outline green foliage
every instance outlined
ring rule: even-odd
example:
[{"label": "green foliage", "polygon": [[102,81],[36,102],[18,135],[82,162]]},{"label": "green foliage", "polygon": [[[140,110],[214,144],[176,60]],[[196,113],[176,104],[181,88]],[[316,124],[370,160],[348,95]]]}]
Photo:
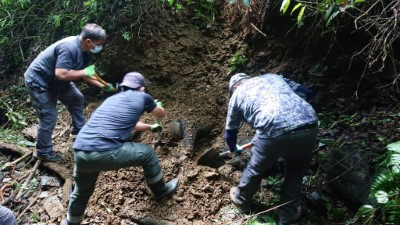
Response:
[{"label": "green foliage", "polygon": [[130,41],[132,38],[132,33],[127,31],[124,31],[122,35],[122,36],[125,40]]},{"label": "green foliage", "polygon": [[32,212],[31,215],[31,221],[35,223],[36,223],[40,222],[40,218],[39,215],[34,212]]},{"label": "green foliage", "polygon": [[250,225],[276,225],[276,221],[275,223],[274,219],[267,215],[260,215],[262,216],[257,216],[249,221],[247,224]]},{"label": "green foliage", "polygon": [[7,119],[3,127],[8,127],[12,129],[20,129],[26,126],[28,118],[26,116],[27,113],[25,109],[25,104],[19,104],[24,95],[26,100],[27,98],[26,93],[24,88],[20,86],[11,86],[6,89],[6,93],[12,93],[12,95],[2,95],[0,98],[0,110],[4,112]]},{"label": "green foliage", "polygon": [[170,7],[176,11],[180,11],[182,8],[182,4],[178,3],[174,0],[160,0],[164,3],[167,2]]},{"label": "green foliage", "polygon": [[376,199],[379,205],[375,208],[369,205],[365,205],[361,206],[356,215],[357,218],[364,218],[365,222],[370,224],[374,222],[375,216],[374,212],[375,212],[379,209],[381,210],[383,215],[382,218],[385,224],[394,224],[400,220],[400,170],[399,172],[400,164],[400,141],[387,145],[387,151],[384,159],[382,164],[381,162],[382,171],[375,179],[371,187],[371,191],[370,196]]},{"label": "green foliage", "polygon": [[[318,0],[315,6],[315,2],[308,1],[304,1],[298,2],[300,1],[283,0],[281,5],[280,10],[284,15],[289,8],[293,6],[290,15],[298,11],[297,16],[297,21],[298,27],[304,26],[304,14],[306,9],[308,9],[311,15],[320,15],[324,23],[327,28],[334,26],[332,23],[337,16],[341,14],[345,14],[347,9],[355,8],[359,4],[364,2],[366,0],[355,0],[357,1],[349,0]],[[331,30],[330,28],[326,30]]]},{"label": "green foliage", "polygon": [[22,146],[31,146],[29,147],[35,146],[35,143],[29,141],[24,138],[20,131],[11,129],[0,129],[0,140],[6,141],[6,142],[19,145]]},{"label": "green foliage", "polygon": [[230,73],[235,72],[235,71],[246,63],[248,59],[244,56],[242,52],[245,50],[241,50],[241,51],[236,52],[234,56],[229,60],[230,69]]},{"label": "green foliage", "polygon": [[197,24],[204,22],[208,23],[214,20],[214,16],[217,12],[215,8],[215,0],[187,0],[186,3],[187,7],[192,11],[193,11],[194,17],[193,15],[192,19],[196,25]]}]

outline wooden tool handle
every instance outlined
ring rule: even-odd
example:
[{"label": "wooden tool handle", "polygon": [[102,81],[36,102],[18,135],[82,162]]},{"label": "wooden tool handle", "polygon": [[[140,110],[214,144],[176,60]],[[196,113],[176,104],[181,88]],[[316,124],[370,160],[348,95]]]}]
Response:
[{"label": "wooden tool handle", "polygon": [[252,145],[252,143],[248,143],[243,145],[242,144],[241,148],[244,149],[250,148]]},{"label": "wooden tool handle", "polygon": [[109,85],[109,84],[100,78],[96,72],[93,77],[93,78],[102,84],[106,87],[110,86]]}]

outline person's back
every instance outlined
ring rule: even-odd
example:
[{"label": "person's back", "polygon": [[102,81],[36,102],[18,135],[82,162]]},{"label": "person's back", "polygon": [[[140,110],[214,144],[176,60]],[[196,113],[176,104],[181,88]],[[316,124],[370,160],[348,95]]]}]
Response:
[{"label": "person's back", "polygon": [[151,111],[154,101],[149,95],[143,92],[128,90],[109,97],[98,107],[84,126],[79,133],[73,146],[74,149],[93,151],[103,151],[120,147],[129,137],[132,131],[142,115],[146,111]]},{"label": "person's back", "polygon": [[[65,85],[69,83],[69,81],[63,81],[57,80],[54,73],[56,68],[60,66],[67,69],[81,69],[88,61],[90,56],[85,53],[82,53],[80,49],[81,47],[79,36],[71,36],[62,39],[54,43],[41,52],[32,62],[29,66],[27,70],[24,75],[27,83],[34,82],[47,89],[53,89],[58,86],[63,84]],[[63,60],[58,59],[57,57],[61,53],[58,51],[69,51],[68,58],[63,58]]]},{"label": "person's back", "polygon": [[230,78],[229,89],[232,95],[229,103],[226,124],[225,139],[231,152],[237,151],[237,135],[242,119],[257,131],[251,142],[252,146],[250,158],[244,169],[238,185],[230,189],[230,197],[241,213],[252,213],[255,209],[251,207],[252,198],[259,187],[265,171],[280,157],[284,157],[284,181],[281,188],[281,202],[284,206],[280,207],[279,213],[279,224],[285,225],[293,223],[301,217],[301,201],[302,181],[312,157],[312,153],[315,146],[318,130],[318,120],[315,112],[310,104],[296,94],[292,85],[280,75],[268,74],[253,78],[243,73],[239,73]]},{"label": "person's back", "polygon": [[[307,124],[311,124],[316,123],[317,117],[315,112],[311,105],[296,94],[289,86],[282,76],[273,74],[267,74],[249,79],[244,83],[238,87],[232,96],[229,104],[229,108],[234,107],[238,107],[243,116],[243,120],[256,129],[259,136],[265,138],[270,137],[274,137]],[[234,118],[240,118],[242,115],[233,115]],[[228,110],[228,113],[236,111]],[[231,118],[230,113],[227,118]],[[235,121],[232,122],[236,125]]]}]

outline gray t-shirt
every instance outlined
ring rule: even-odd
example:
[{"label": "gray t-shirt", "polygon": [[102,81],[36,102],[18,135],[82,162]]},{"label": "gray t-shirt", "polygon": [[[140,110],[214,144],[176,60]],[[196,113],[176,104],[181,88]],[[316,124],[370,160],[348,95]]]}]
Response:
[{"label": "gray t-shirt", "polygon": [[311,105],[296,94],[287,83],[282,76],[274,74],[267,74],[252,78],[243,83],[238,87],[230,98],[227,115],[226,126],[226,130],[239,129],[241,122],[244,121],[256,130],[257,135],[261,138],[266,138],[275,137],[304,125],[311,124],[316,124],[318,120],[315,112]]},{"label": "gray t-shirt", "polygon": [[62,85],[67,85],[70,81],[64,81],[58,80],[55,76],[55,68],[61,68],[69,70],[79,70],[83,69],[88,62],[90,58],[90,53],[82,51],[79,36],[71,36],[66,38],[62,39],[51,45],[41,52],[30,65],[24,75],[25,81],[29,84],[33,82],[45,89],[51,90],[55,90]]},{"label": "gray t-shirt", "polygon": [[79,132],[73,146],[74,149],[89,151],[107,151],[118,148],[127,140],[143,113],[153,111],[156,107],[154,100],[151,96],[143,92],[128,90],[109,97],[96,109],[89,120]]}]

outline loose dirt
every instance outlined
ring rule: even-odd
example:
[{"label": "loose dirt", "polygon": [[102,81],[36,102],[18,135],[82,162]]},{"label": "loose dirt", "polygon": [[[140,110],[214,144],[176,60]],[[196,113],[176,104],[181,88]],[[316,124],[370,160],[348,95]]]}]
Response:
[{"label": "loose dirt", "polygon": [[[180,183],[178,190],[172,197],[159,202],[154,201],[150,191],[146,185],[141,168],[128,168],[101,173],[94,193],[90,200],[83,224],[229,224],[245,222],[246,218],[239,216],[229,198],[229,189],[238,183],[243,168],[249,153],[245,152],[242,156],[233,160],[222,161],[219,165],[209,165],[205,162],[198,164],[199,157],[209,149],[226,150],[223,135],[227,104],[229,99],[228,85],[230,66],[228,62],[238,51],[245,51],[249,57],[248,65],[258,65],[251,71],[254,76],[264,71],[277,72],[284,68],[290,71],[293,63],[284,61],[282,56],[275,57],[280,48],[284,54],[283,44],[258,34],[253,29],[254,46],[260,45],[259,41],[269,44],[254,52],[248,52],[244,38],[248,37],[251,28],[244,29],[247,33],[237,32],[228,26],[214,22],[200,29],[186,21],[184,17],[160,8],[153,8],[141,17],[142,24],[140,31],[131,43],[117,36],[111,38],[104,53],[109,62],[107,68],[103,70],[105,80],[120,82],[125,72],[138,71],[149,80],[148,93],[163,102],[167,115],[160,121],[164,128],[159,146],[154,145],[158,135],[149,132],[133,134],[131,140],[154,146],[167,181],[178,176]],[[65,109],[59,116],[59,121],[54,133],[61,134],[54,139],[54,149],[63,155],[63,163],[72,173],[73,163],[71,144],[68,138],[69,131],[65,132],[66,128],[70,126],[70,118]],[[90,87],[81,87],[82,92],[86,95],[86,115],[88,118],[106,96],[96,97],[97,90]],[[240,131],[239,139],[242,145],[249,141],[254,133],[249,127],[243,126]],[[41,221],[49,225],[41,201],[31,209],[37,212]],[[268,191],[263,187],[264,196],[257,199],[268,203]],[[155,119],[148,115],[143,115],[143,122],[154,123]],[[23,224],[31,224],[31,218],[27,215]],[[62,219],[60,217],[51,221],[56,223]],[[55,193],[60,192],[54,188]]]}]

